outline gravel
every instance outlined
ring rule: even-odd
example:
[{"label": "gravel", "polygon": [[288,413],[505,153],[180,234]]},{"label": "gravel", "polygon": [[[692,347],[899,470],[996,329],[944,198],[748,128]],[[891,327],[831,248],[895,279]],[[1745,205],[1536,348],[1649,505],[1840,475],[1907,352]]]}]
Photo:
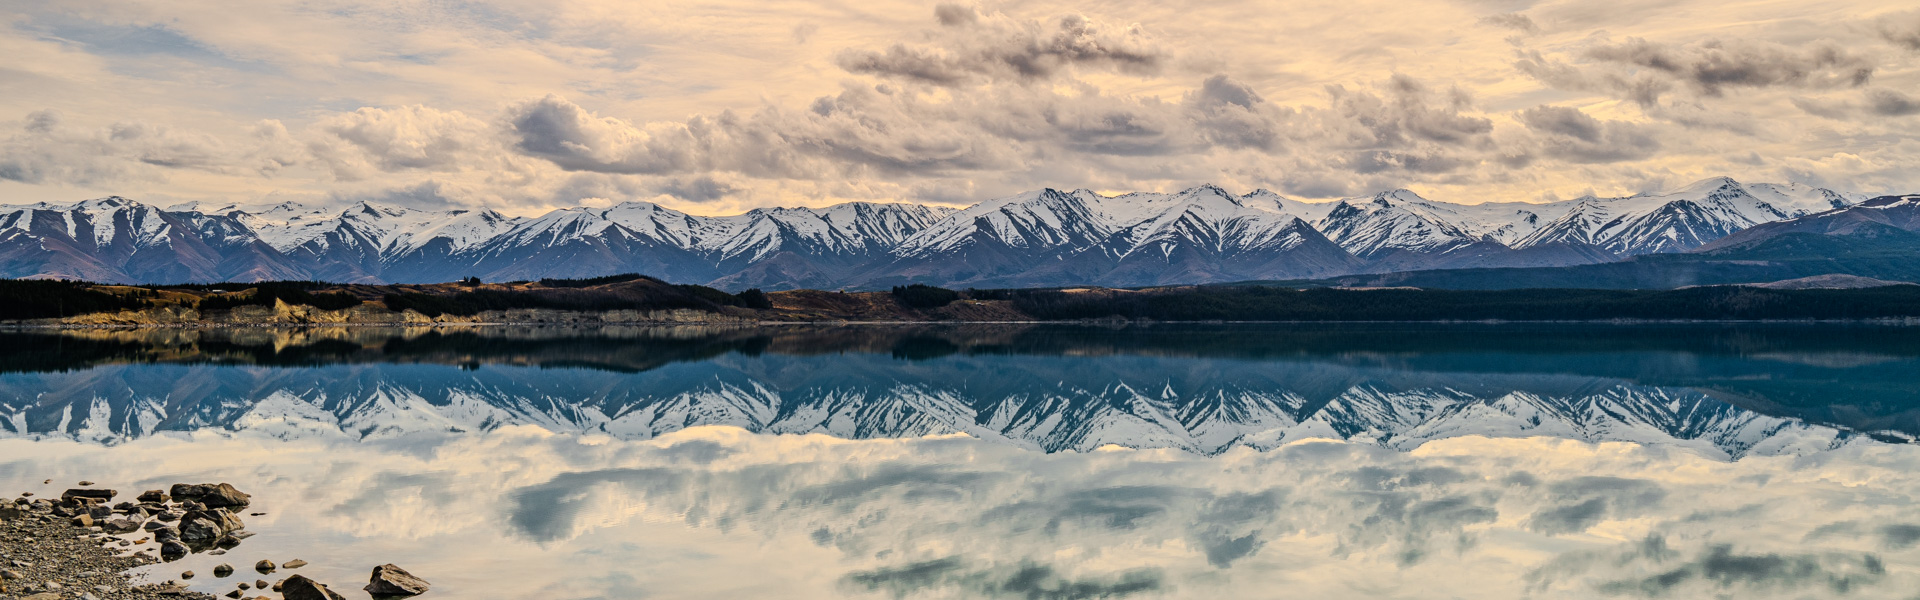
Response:
[{"label": "gravel", "polygon": [[[119,539],[73,526],[68,519],[37,510],[29,510],[0,524],[0,569],[6,572],[0,574],[0,600],[69,600],[90,596],[99,600],[134,599],[215,599],[210,595],[189,591],[169,583],[138,584],[124,571],[159,561],[150,555],[158,552],[157,548],[128,556],[120,556]],[[152,542],[133,546],[142,549],[155,547]]]}]

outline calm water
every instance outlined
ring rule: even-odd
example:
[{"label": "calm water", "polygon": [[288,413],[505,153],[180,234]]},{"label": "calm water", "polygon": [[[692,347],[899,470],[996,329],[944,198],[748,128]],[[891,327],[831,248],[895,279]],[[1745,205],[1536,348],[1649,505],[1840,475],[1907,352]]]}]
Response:
[{"label": "calm water", "polygon": [[[0,332],[0,491],[59,492],[40,481],[90,479],[135,492],[179,481],[230,481],[255,495],[254,537],[226,557],[197,555],[152,570],[158,577],[263,559],[312,561],[301,573],[354,590],[373,564],[393,561],[432,581],[440,597],[1193,598],[1240,597],[1517,598],[1913,598],[1920,585],[1920,359],[1920,328],[1849,326],[1382,325],[1378,326],[938,327],[314,329]],[[221,582],[201,577],[200,590],[225,592]]]}]

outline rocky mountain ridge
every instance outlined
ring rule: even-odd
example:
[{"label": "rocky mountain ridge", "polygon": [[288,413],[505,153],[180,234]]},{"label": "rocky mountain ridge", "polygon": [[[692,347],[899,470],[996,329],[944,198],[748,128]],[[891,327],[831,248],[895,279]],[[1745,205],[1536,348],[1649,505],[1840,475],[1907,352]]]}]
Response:
[{"label": "rocky mountain ridge", "polygon": [[116,196],[76,203],[0,207],[0,276],[81,279],[125,284],[306,279],[353,283],[419,283],[475,276],[491,281],[590,277],[631,271],[727,289],[871,288],[910,283],[965,287],[1173,285],[1264,279],[1297,279],[1443,268],[1544,267],[1602,263],[1639,255],[1690,251],[1751,227],[1849,206],[1865,197],[1802,185],[1749,184],[1714,177],[1679,189],[1620,198],[1584,198],[1544,204],[1508,203],[1458,204],[1429,200],[1405,189],[1331,202],[1303,202],[1261,190],[1239,195],[1208,184],[1175,193],[1104,194],[1046,189],[986,201],[960,210],[909,204],[849,203],[823,208],[775,208],[722,217],[696,216],[642,201],[603,208],[566,208],[535,217],[510,217],[488,209],[429,211],[361,203],[339,210],[284,204],[258,209],[187,204],[160,208]]}]

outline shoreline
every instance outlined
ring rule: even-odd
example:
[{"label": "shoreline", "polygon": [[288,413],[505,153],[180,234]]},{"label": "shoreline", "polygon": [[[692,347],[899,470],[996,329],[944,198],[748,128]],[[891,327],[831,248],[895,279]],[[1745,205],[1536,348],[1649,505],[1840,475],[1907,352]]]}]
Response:
[{"label": "shoreline", "polygon": [[297,323],[176,322],[172,323],[38,323],[0,322],[0,331],[25,330],[154,329],[298,329],[343,327],[352,328],[473,328],[508,327],[706,327],[743,328],[797,326],[896,326],[1035,325],[1120,326],[1187,325],[1324,325],[1357,324],[1487,325],[1544,324],[1619,325],[1693,325],[1716,324],[1920,326],[1920,317],[1849,319],[1436,319],[1428,320],[1139,320],[1117,319],[1061,320],[783,320],[714,322],[657,321],[511,321],[395,323],[387,322]]},{"label": "shoreline", "polygon": [[[25,491],[12,500],[0,501],[0,600],[135,600],[158,599],[219,600],[210,593],[194,591],[182,581],[206,575],[202,582],[232,588],[225,597],[246,600],[271,600],[276,596],[294,600],[341,599],[325,585],[293,572],[309,563],[296,557],[281,564],[247,550],[243,541],[253,536],[241,518],[267,514],[250,511],[251,496],[226,483],[174,484],[167,490],[150,490],[114,504],[118,491],[84,481],[65,491],[56,500]],[[366,590],[378,598],[403,598],[427,592],[428,583],[389,563],[375,567]],[[213,567],[208,574],[182,570],[177,578],[155,583],[144,582],[149,573],[134,573],[135,569],[178,561],[193,555],[218,556],[231,562]],[[252,573],[243,572],[232,564],[250,565]],[[50,490],[60,488],[49,478],[43,482]]]}]

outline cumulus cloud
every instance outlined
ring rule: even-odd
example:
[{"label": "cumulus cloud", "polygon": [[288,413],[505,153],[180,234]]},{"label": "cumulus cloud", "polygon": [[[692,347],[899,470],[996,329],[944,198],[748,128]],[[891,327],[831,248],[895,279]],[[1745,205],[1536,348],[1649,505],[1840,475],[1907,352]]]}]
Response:
[{"label": "cumulus cloud", "polygon": [[1905,13],[1886,15],[1875,20],[1875,29],[1882,39],[1888,42],[1912,51],[1920,52],[1920,11],[1911,11]]},{"label": "cumulus cloud", "polygon": [[1536,34],[1541,31],[1540,27],[1527,15],[1518,12],[1498,14],[1482,18],[1480,22],[1487,25],[1509,29],[1527,34]]},{"label": "cumulus cloud", "polygon": [[1535,133],[1540,134],[1541,153],[1575,163],[1605,163],[1644,159],[1654,155],[1661,147],[1659,140],[1643,126],[1626,122],[1596,119],[1575,108],[1565,107],[1542,106],[1522,111],[1518,114],[1519,120]]},{"label": "cumulus cloud", "polygon": [[122,121],[103,128],[93,129],[68,126],[59,110],[34,111],[6,130],[0,141],[0,179],[30,184],[108,185],[134,182],[163,180],[166,171],[184,169],[223,173],[232,166],[235,158],[227,148],[212,136],[174,130],[170,128],[136,121]]},{"label": "cumulus cloud", "polygon": [[835,61],[848,72],[943,86],[950,86],[991,81],[1044,81],[1072,68],[1107,69],[1139,74],[1154,74],[1169,57],[1169,52],[1155,43],[1139,25],[1117,26],[1100,23],[1080,15],[1066,15],[1050,21],[1020,20],[998,12],[983,14],[974,8],[944,3],[934,9],[940,28],[925,33],[926,41],[916,44],[895,44],[883,50],[852,49],[841,52]]},{"label": "cumulus cloud", "polygon": [[313,125],[307,144],[307,151],[336,178],[347,181],[362,180],[378,172],[421,171],[451,171],[469,167],[502,155],[497,130],[489,124],[456,111],[445,111],[418,105],[389,108],[366,107],[350,112],[327,116]]},{"label": "cumulus cloud", "polygon": [[1902,117],[1920,114],[1920,100],[1899,91],[1883,88],[1868,89],[1858,98],[1793,98],[1792,104],[1807,113],[1830,119],[1845,121],[1870,120],[1880,120],[1889,117]]},{"label": "cumulus cloud", "polygon": [[1568,89],[1609,93],[1649,107],[1677,87],[1687,88],[1704,97],[1718,97],[1733,87],[1825,89],[1862,86],[1870,81],[1876,69],[1872,59],[1827,42],[1794,46],[1762,41],[1709,41],[1687,44],[1660,43],[1633,37],[1625,42],[1595,44],[1578,53],[1581,63],[1572,63],[1546,57],[1537,52],[1526,53],[1515,65],[1524,72],[1549,85]]}]

